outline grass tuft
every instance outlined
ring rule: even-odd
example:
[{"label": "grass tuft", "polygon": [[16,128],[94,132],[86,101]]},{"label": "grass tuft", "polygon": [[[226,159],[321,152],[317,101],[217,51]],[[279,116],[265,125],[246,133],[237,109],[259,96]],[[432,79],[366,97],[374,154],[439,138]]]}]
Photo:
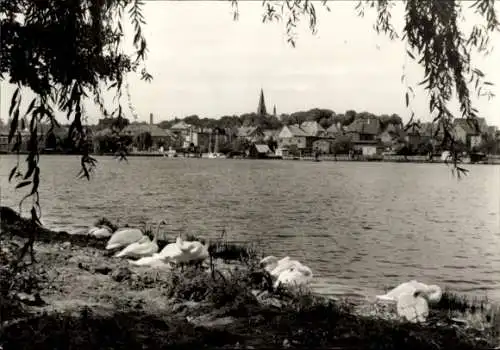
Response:
[{"label": "grass tuft", "polygon": [[94,226],[99,227],[104,225],[108,227],[114,232],[118,229],[118,226],[114,224],[108,219],[105,217],[103,217],[95,221]]},{"label": "grass tuft", "polygon": [[447,311],[458,311],[462,313],[469,312],[475,313],[476,312],[483,312],[487,309],[488,302],[487,298],[480,298],[472,299],[465,296],[461,295],[445,290],[440,301],[432,309]]}]

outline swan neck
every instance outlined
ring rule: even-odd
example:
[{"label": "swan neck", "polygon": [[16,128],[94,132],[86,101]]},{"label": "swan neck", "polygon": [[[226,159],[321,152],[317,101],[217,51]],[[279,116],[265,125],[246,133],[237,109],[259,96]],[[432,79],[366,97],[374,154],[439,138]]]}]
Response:
[{"label": "swan neck", "polygon": [[153,239],[153,242],[156,243],[158,238],[160,227],[162,223],[162,221],[160,221],[157,225],[156,231]]}]

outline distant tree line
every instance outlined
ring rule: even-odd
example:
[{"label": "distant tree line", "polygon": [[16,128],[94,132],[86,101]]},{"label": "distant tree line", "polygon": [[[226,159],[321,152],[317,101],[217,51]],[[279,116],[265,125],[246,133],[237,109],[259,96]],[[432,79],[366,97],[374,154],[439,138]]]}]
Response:
[{"label": "distant tree line", "polygon": [[378,118],[383,128],[388,124],[403,125],[401,117],[396,114],[388,115],[378,115],[368,112],[357,112],[353,110],[349,110],[342,114],[338,114],[329,109],[314,108],[306,111],[300,111],[289,114],[282,114],[278,117],[271,115],[258,115],[255,113],[246,113],[239,116],[223,116],[217,119],[213,118],[201,118],[197,115],[188,116],[182,119],[178,118],[165,121],[161,121],[158,125],[162,128],[167,129],[181,121],[199,128],[218,128],[222,129],[255,126],[264,129],[277,130],[285,125],[300,124],[307,121],[316,121],[325,129],[329,127],[333,124],[339,123],[344,126],[351,124],[355,119]]}]

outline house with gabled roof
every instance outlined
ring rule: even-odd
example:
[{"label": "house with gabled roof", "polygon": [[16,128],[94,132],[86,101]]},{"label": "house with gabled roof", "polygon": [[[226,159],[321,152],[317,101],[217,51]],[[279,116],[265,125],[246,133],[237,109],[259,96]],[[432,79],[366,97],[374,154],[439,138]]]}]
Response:
[{"label": "house with gabled roof", "polygon": [[362,119],[364,118],[359,118],[354,120],[351,124],[346,127],[346,133],[350,135],[353,142],[366,141],[376,141],[376,138],[380,131],[381,127],[380,121],[375,118],[370,118]]},{"label": "house with gabled roof", "polygon": [[249,148],[248,152],[248,156],[252,158],[258,158],[262,159],[267,158],[272,158],[275,156],[267,144],[254,144]]},{"label": "house with gabled roof", "polygon": [[481,128],[480,123],[472,119],[460,118],[455,118],[453,124],[453,135],[455,139],[464,143],[467,149],[471,149],[480,145],[482,141]]},{"label": "house with gabled roof", "polygon": [[300,125],[300,129],[307,133],[309,136],[316,137],[322,137],[326,135],[326,130],[316,121],[305,121]]},{"label": "house with gabled roof", "polygon": [[296,147],[300,152],[304,152],[307,148],[312,146],[312,140],[309,145],[308,140],[311,137],[308,133],[301,129],[299,125],[295,124],[296,125],[286,125],[282,128],[277,137],[278,139],[278,147],[285,156],[289,148]]},{"label": "house with gabled roof", "polygon": [[237,130],[236,137],[247,141],[253,143],[259,142],[263,140],[265,136],[263,131],[262,131],[260,127],[256,126],[242,126],[244,127],[239,127]]},{"label": "house with gabled roof", "polygon": [[354,149],[362,152],[363,155],[373,155],[384,149],[383,148],[378,137],[381,130],[381,122],[376,118],[357,118],[346,128],[346,133],[352,140]]},{"label": "house with gabled roof", "polygon": [[341,124],[342,123],[335,123],[330,126],[330,127],[326,129],[326,136],[328,137],[332,137],[334,138],[344,133],[344,130]]}]

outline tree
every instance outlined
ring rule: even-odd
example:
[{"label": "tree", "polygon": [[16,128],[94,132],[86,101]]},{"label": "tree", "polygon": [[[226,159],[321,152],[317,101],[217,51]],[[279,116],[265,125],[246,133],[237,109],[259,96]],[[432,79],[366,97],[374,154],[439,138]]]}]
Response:
[{"label": "tree", "polygon": [[273,138],[275,137],[271,137],[267,142],[267,144],[269,148],[272,152],[275,152],[278,147],[278,142]]},{"label": "tree", "polygon": [[339,154],[348,154],[352,149],[353,151],[353,145],[351,140],[348,136],[342,135],[341,135],[335,139],[332,144],[332,153],[336,155]]},{"label": "tree", "polygon": [[482,135],[482,139],[481,142],[477,148],[477,152],[482,152],[486,154],[498,154],[498,141],[493,136],[486,133],[486,134]]},{"label": "tree", "polygon": [[250,142],[245,139],[237,138],[236,137],[233,141],[231,146],[233,151],[239,153],[243,153],[247,151],[250,147],[251,146]]},{"label": "tree", "polygon": [[417,154],[422,155],[426,155],[434,152],[434,148],[430,140],[423,140],[423,141],[419,143],[415,151]]},{"label": "tree", "polygon": [[[121,100],[127,87],[125,76],[130,72],[140,72],[142,78],[149,81],[153,78],[142,65],[148,48],[141,27],[145,22],[141,11],[143,3],[139,0],[98,0],[51,1],[19,0],[0,2],[1,35],[0,40],[0,78],[18,86],[11,99],[9,115],[12,121],[8,138],[15,151],[19,149],[20,137],[14,138],[23,114],[29,115],[30,136],[26,169],[22,169],[19,162],[8,177],[19,179],[18,186],[33,186],[27,198],[35,198],[31,211],[32,222],[39,222],[40,210],[38,198],[38,187],[40,180],[38,133],[40,123],[48,121],[53,127],[57,125],[54,115],[55,109],[65,112],[71,124],[68,136],[76,151],[82,155],[82,176],[88,179],[96,161],[88,153],[88,136],[83,125],[84,117],[82,107],[84,99],[91,98],[100,106],[104,117],[114,117],[113,132],[119,134],[123,126],[124,114]],[[457,26],[462,19],[462,3],[456,1],[431,0],[427,1],[409,0],[405,2],[405,26],[402,33],[396,33],[391,23],[391,1],[374,1],[360,1],[357,6],[358,14],[363,15],[367,4],[378,13],[375,29],[378,33],[387,33],[392,40],[402,36],[408,43],[408,57],[419,62],[426,69],[422,83],[429,93],[429,111],[444,128],[444,142],[453,146],[452,123],[454,116],[448,108],[455,91],[458,98],[462,117],[475,119],[477,112],[471,102],[469,85],[478,92],[491,96],[483,73],[471,63],[472,50],[488,54],[490,33],[500,29],[493,0],[477,0],[472,5],[485,20],[485,25],[476,24],[469,37]],[[289,43],[295,47],[296,39],[295,28],[301,19],[306,19],[312,32],[316,30],[316,7],[313,1],[288,0],[274,1],[264,0],[264,21],[284,20]],[[127,10],[135,30],[133,41],[136,50],[135,54],[125,54],[121,48],[123,37],[123,15]],[[102,86],[115,90],[118,104],[112,113],[108,113],[102,102]],[[22,114],[20,108],[23,92],[29,88],[36,96]],[[124,158],[127,141],[118,137],[115,141],[120,155]],[[412,90],[410,86],[404,95],[409,109]],[[235,19],[238,14],[237,0],[232,0]],[[455,155],[455,168],[461,170],[457,165]],[[326,7],[326,0],[321,5]]]}]

